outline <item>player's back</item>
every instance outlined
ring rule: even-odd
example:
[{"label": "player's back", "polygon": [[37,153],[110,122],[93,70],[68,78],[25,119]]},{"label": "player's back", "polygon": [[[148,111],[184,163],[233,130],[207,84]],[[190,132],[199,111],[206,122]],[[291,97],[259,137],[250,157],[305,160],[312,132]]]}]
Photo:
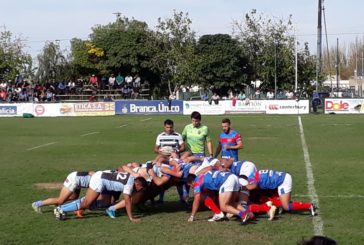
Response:
[{"label": "player's back", "polygon": [[273,170],[259,170],[258,173],[259,177],[258,186],[262,189],[274,189],[278,188],[278,186],[282,184],[284,180],[286,174],[287,173]]},{"label": "player's back", "polygon": [[102,182],[106,190],[111,191],[123,191],[126,185],[133,185],[133,181],[134,179],[129,173],[123,172],[103,172],[101,176]]}]

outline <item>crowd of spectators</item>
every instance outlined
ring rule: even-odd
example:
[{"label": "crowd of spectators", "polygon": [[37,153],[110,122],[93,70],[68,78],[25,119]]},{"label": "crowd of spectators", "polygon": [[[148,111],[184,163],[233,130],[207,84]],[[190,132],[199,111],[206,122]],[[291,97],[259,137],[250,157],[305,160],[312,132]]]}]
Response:
[{"label": "crowd of spectators", "polygon": [[25,79],[19,75],[13,80],[0,80],[0,102],[54,102],[66,99],[71,96],[84,95],[89,101],[96,101],[100,99],[106,99],[110,100],[112,98],[111,94],[116,97],[118,95],[124,99],[136,99],[139,97],[142,88],[149,89],[149,82],[146,80],[142,81],[141,77],[137,73],[134,77],[129,74],[125,77],[119,74],[115,77],[113,73],[109,77],[103,76],[100,78],[93,73],[88,79],[81,79],[66,81],[49,81],[41,82]]}]

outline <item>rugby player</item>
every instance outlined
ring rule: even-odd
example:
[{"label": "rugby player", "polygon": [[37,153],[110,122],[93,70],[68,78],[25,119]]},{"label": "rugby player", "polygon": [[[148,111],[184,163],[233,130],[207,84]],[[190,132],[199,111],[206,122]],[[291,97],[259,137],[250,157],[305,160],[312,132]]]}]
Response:
[{"label": "rugby player", "polygon": [[79,210],[84,210],[90,207],[90,206],[100,195],[103,191],[107,191],[122,192],[125,203],[125,206],[128,217],[131,222],[136,222],[140,219],[135,219],[132,215],[131,195],[133,191],[139,192],[145,188],[147,184],[144,178],[141,177],[135,178],[128,173],[124,172],[110,171],[98,171],[91,177],[89,187],[84,198],[75,201],[64,205],[59,206],[53,211],[57,219],[62,220],[65,218],[67,212]]},{"label": "rugby player", "polygon": [[45,206],[54,205],[60,205],[68,201],[78,199],[80,192],[81,188],[88,188],[91,176],[94,172],[91,171],[87,172],[74,171],[68,175],[66,179],[63,184],[63,186],[60,192],[58,197],[52,197],[44,200],[40,200],[32,203],[32,207],[36,213],[42,213],[41,207]]},{"label": "rugby player", "polygon": [[230,119],[226,118],[225,117],[222,121],[222,128],[223,132],[221,132],[219,136],[219,140],[215,153],[215,157],[217,157],[220,153],[221,151],[221,157],[224,158],[232,158],[235,160],[233,161],[238,161],[238,150],[243,149],[243,142],[240,134],[236,131],[231,128],[231,123]]}]

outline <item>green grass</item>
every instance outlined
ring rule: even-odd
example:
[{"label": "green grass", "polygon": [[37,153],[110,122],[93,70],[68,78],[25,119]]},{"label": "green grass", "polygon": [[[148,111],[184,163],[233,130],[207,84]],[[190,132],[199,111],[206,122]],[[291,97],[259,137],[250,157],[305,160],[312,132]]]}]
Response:
[{"label": "green grass", "polygon": [[[173,187],[166,194],[167,202],[162,206],[155,208],[149,207],[146,212],[134,212],[143,216],[141,223],[131,224],[123,213],[115,220],[108,219],[101,211],[90,213],[82,220],[72,219],[61,222],[55,220],[50,206],[43,215],[35,214],[30,205],[33,201],[56,195],[59,191],[38,189],[34,187],[34,183],[47,182],[62,182],[67,174],[74,170],[89,170],[114,168],[129,161],[145,161],[154,157],[153,148],[157,134],[163,130],[163,123],[165,116],[117,116],[110,117],[56,118],[4,118],[0,119],[0,195],[0,244],[112,244],[236,244],[240,243],[259,244],[294,244],[303,237],[313,236],[313,227],[312,218],[306,214],[283,214],[276,221],[268,222],[265,217],[261,217],[253,224],[242,226],[237,222],[223,222],[210,224],[205,220],[212,214],[205,210],[198,213],[196,222],[188,224],[189,210],[177,203],[176,191]],[[363,204],[364,142],[363,138],[364,120],[363,116],[319,115],[308,115],[302,117],[303,124],[315,180],[315,186],[320,202],[320,213],[324,226],[324,234],[335,239],[341,244],[364,244],[363,228],[364,224]],[[293,193],[296,199],[308,201],[307,180],[299,131],[297,116],[242,115],[244,116],[230,116],[234,128],[240,132],[244,139],[244,148],[240,153],[240,158],[253,161],[261,169],[270,168],[290,172],[293,177]],[[209,126],[214,139],[215,147],[222,116],[203,116],[203,123]],[[180,132],[190,120],[188,116],[170,116],[175,122],[175,129]],[[55,141],[55,144],[31,150],[27,149]],[[91,132],[99,132],[91,135],[80,136]],[[148,118],[152,120],[141,121]]]}]

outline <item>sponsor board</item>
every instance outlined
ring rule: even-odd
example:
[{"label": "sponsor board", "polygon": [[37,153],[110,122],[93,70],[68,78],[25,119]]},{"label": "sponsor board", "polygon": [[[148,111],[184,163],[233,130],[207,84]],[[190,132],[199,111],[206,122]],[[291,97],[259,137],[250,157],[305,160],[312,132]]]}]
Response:
[{"label": "sponsor board", "polygon": [[364,99],[356,99],[330,98],[326,98],[324,104],[325,115],[326,114],[334,113],[337,114],[364,114]]},{"label": "sponsor board", "polygon": [[0,115],[3,116],[16,116],[17,114],[17,106],[9,105],[0,105]]},{"label": "sponsor board", "polygon": [[193,111],[197,111],[199,112],[203,115],[220,115],[225,114],[225,110],[224,105],[220,104],[221,100],[217,105],[213,103],[211,104],[210,104],[206,101],[184,101],[183,104],[183,114],[186,115],[190,115]]},{"label": "sponsor board", "polygon": [[[73,113],[77,116],[94,116],[111,115],[115,115],[115,103],[113,102],[92,102],[88,103],[75,103],[73,109]],[[72,109],[68,108],[63,108],[63,113],[71,113]]]},{"label": "sponsor board", "polygon": [[255,113],[265,113],[266,109],[265,108],[265,102],[267,101],[261,100],[251,100],[247,99],[245,100],[236,100],[235,104],[234,105],[232,100],[220,101],[220,102],[223,106],[225,110],[225,114],[234,114]]},{"label": "sponsor board", "polygon": [[309,100],[298,100],[300,101],[292,100],[265,100],[265,109],[267,114],[308,114],[309,112]]},{"label": "sponsor board", "polygon": [[115,114],[119,115],[134,114],[183,114],[183,102],[179,100],[174,100],[171,102],[171,106],[169,106],[168,101],[154,100],[156,101],[115,101]]}]

